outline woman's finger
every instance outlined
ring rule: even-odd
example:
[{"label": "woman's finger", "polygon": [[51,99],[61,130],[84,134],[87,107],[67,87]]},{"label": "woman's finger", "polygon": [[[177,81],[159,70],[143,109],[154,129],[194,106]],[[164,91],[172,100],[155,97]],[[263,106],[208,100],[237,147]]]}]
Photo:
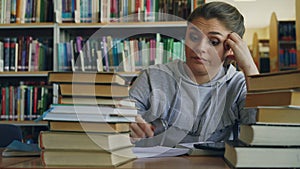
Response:
[{"label": "woman's finger", "polygon": [[131,137],[138,138],[145,138],[146,136],[145,132],[140,127],[138,124],[139,123],[131,123],[130,125],[131,133]]},{"label": "woman's finger", "polygon": [[144,133],[146,137],[152,137],[154,135],[153,126],[145,121],[139,114],[136,118],[137,125],[139,126]]}]

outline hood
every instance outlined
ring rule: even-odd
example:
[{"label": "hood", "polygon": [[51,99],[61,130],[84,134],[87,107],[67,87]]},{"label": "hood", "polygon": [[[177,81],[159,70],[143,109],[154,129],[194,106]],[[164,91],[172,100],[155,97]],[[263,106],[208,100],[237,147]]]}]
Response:
[{"label": "hood", "polygon": [[[236,72],[236,68],[232,65],[226,67],[222,67],[221,69],[213,79],[207,83],[202,84],[198,84],[191,79],[186,72],[186,63],[179,60],[177,60],[172,63],[166,65],[166,68],[171,72],[173,72],[173,76],[179,81],[181,86],[179,86],[177,92],[181,92],[180,88],[186,88],[183,90],[185,94],[186,92],[185,101],[188,96],[192,100],[197,100],[197,102],[193,102],[194,105],[200,105],[206,107],[206,112],[202,118],[194,118],[196,117],[195,113],[190,115],[192,116],[185,119],[197,119],[193,124],[203,124],[201,125],[191,126],[191,124],[186,124],[186,126],[182,126],[182,123],[178,123],[177,127],[184,130],[188,129],[196,132],[198,136],[198,141],[204,141],[208,140],[213,133],[217,128],[221,120],[222,114],[219,110],[224,110],[226,101],[227,89],[227,82],[233,78]],[[209,97],[198,97],[205,94],[207,95],[211,95],[210,100]],[[200,110],[195,107],[194,110]],[[188,113],[184,113],[186,117]],[[190,140],[188,137],[187,140]],[[191,140],[196,141],[194,139]]]}]

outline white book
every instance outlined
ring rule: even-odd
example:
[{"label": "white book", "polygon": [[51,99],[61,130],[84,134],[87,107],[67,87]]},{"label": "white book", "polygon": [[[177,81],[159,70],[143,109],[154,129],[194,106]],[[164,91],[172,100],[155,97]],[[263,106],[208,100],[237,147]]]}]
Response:
[{"label": "white book", "polygon": [[28,71],[33,71],[34,67],[33,65],[34,63],[33,59],[34,61],[34,56],[33,56],[35,53],[35,46],[33,49],[33,43],[32,41],[29,45],[29,52],[28,50],[29,55],[28,58],[29,56],[28,61]]},{"label": "white book", "polygon": [[3,42],[0,41],[0,72],[3,72],[4,70],[4,49]]},{"label": "white book", "polygon": [[135,117],[133,116],[117,116],[107,115],[89,114],[78,114],[72,113],[74,114],[56,113],[44,113],[43,118],[43,120],[50,121],[74,121],[93,122],[135,122]]},{"label": "white book", "polygon": [[99,72],[103,72],[104,71],[103,66],[102,58],[102,54],[101,50],[98,50],[97,53],[97,71]]},{"label": "white book", "polygon": [[6,10],[5,23],[8,23],[6,24],[10,23],[11,13],[11,0],[7,0],[6,3]]},{"label": "white book", "polygon": [[75,114],[87,114],[104,115],[108,115],[129,116],[136,116],[137,114],[137,109],[133,108],[117,107],[110,106],[94,105],[90,105],[62,104],[52,104],[50,107],[49,112],[52,113],[56,113]]},{"label": "white book", "polygon": [[1,10],[1,14],[0,23],[3,23],[1,24],[5,23],[6,11],[6,1],[5,0],[1,0],[2,6],[1,5],[2,8],[0,10]]},{"label": "white book", "polygon": [[[19,48],[18,50],[19,46],[18,45],[20,44],[16,43],[15,46],[15,52],[16,50],[15,55],[15,64],[14,62],[15,66],[15,72],[19,71],[18,70],[18,54]],[[0,72],[1,70],[1,55],[0,57]],[[1,53],[1,48],[0,51]]]}]

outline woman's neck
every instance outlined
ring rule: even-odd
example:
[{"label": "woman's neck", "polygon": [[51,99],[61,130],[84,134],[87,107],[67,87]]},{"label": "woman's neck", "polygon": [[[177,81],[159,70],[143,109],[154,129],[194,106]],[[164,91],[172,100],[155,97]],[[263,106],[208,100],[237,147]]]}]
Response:
[{"label": "woman's neck", "polygon": [[187,73],[191,80],[200,85],[201,84],[203,84],[211,81],[211,79],[212,79],[216,76],[217,72],[215,72],[212,74],[213,73],[208,74],[207,72],[195,72],[191,71],[187,65],[185,68],[185,69]]}]

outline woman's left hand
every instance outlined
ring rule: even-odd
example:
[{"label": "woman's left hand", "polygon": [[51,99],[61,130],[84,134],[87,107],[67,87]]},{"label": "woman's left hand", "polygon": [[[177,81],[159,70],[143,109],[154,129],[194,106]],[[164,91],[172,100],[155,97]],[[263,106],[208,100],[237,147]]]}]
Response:
[{"label": "woman's left hand", "polygon": [[[239,67],[243,70],[246,76],[255,74],[259,74],[259,72],[256,66],[252,56],[247,45],[247,44],[237,33],[233,32],[228,35],[228,39],[226,41],[227,45],[229,45],[234,54],[234,57],[229,59],[234,59],[237,63]],[[228,57],[233,57],[229,55]]]}]

